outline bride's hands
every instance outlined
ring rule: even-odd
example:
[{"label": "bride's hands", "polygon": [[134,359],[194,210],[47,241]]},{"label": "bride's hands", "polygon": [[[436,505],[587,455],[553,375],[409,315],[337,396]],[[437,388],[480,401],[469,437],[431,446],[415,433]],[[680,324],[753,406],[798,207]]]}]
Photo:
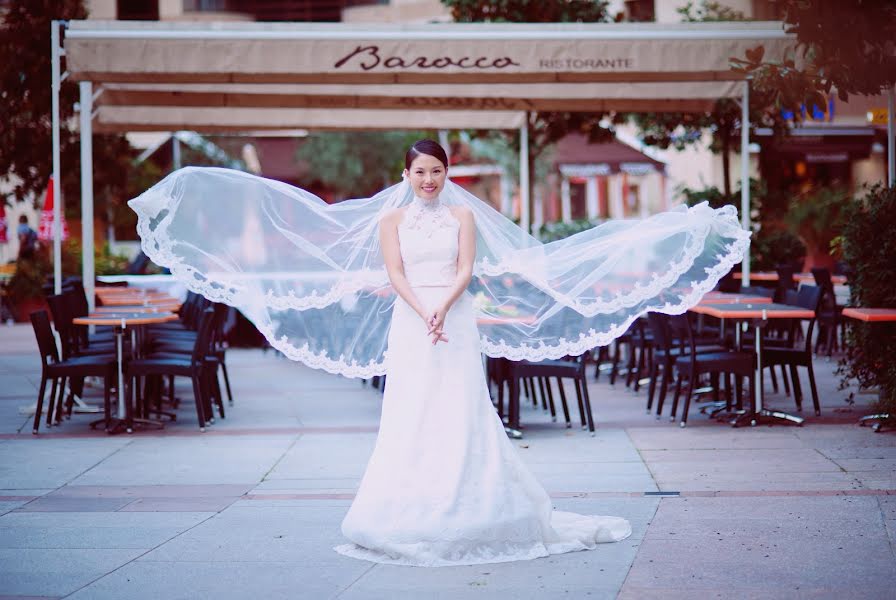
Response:
[{"label": "bride's hands", "polygon": [[443,330],[445,317],[447,311],[444,307],[439,307],[431,312],[427,320],[428,334],[432,336],[432,342],[434,346],[440,341],[448,342],[448,338],[444,334]]}]

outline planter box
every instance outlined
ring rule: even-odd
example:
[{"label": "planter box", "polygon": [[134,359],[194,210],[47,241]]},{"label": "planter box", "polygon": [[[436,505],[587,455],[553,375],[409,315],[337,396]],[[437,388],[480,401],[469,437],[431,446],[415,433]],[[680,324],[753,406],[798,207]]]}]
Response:
[{"label": "planter box", "polygon": [[13,305],[13,313],[16,322],[30,322],[30,313],[41,310],[45,310],[49,312],[47,302],[42,298],[31,298],[19,301]]}]

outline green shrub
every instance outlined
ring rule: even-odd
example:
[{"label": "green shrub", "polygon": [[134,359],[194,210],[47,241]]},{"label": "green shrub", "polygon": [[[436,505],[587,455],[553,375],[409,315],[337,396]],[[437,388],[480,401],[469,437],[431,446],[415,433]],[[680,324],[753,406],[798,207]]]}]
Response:
[{"label": "green shrub", "polygon": [[[888,188],[878,185],[869,189],[863,199],[843,204],[843,226],[839,244],[843,259],[850,269],[849,277],[851,305],[873,308],[896,308],[896,234],[896,188]],[[862,387],[878,387],[880,391],[879,409],[896,417],[896,324],[890,323],[866,323],[851,320],[845,340],[845,355],[839,362],[838,373],[841,377],[840,389],[845,389],[852,380],[857,380]]]},{"label": "green shrub", "polygon": [[538,238],[545,243],[565,238],[577,233],[590,229],[599,224],[599,221],[591,221],[587,219],[578,219],[568,223],[556,222],[543,224],[538,231]]},{"label": "green shrub", "polygon": [[788,230],[763,228],[754,235],[751,245],[751,266],[754,271],[771,271],[781,264],[791,265],[797,270],[801,269],[806,256],[807,249],[798,236]]}]

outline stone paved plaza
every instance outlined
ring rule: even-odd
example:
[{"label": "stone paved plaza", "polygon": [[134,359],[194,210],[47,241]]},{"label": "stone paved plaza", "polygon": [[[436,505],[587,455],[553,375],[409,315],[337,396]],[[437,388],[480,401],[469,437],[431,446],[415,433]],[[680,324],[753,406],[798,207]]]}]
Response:
[{"label": "stone paved plaza", "polygon": [[[228,356],[235,403],[204,435],[197,430],[187,381],[178,388],[183,401],[177,421],[160,430],[110,436],[87,428],[94,415],[76,413],[71,420],[33,437],[29,418],[19,412],[35,400],[40,368],[30,326],[0,328],[0,597],[145,599],[244,598],[386,598],[893,598],[896,575],[896,433],[876,433],[855,424],[872,397],[860,394],[857,406],[847,406],[836,386],[833,361],[816,360],[824,414],[799,427],[781,425],[734,429],[693,411],[687,429],[645,414],[645,393],[609,385],[604,376],[590,388],[598,435],[566,428],[526,402],[522,409],[525,437],[513,443],[562,510],[625,516],[634,524],[632,538],[593,550],[516,563],[430,569],[370,564],[338,555],[331,547],[343,541],[339,529],[375,441],[381,395],[357,381],[317,372],[260,350],[230,350]],[[770,405],[793,410],[792,399],[770,393]],[[99,390],[91,389],[87,400],[101,401]]]}]

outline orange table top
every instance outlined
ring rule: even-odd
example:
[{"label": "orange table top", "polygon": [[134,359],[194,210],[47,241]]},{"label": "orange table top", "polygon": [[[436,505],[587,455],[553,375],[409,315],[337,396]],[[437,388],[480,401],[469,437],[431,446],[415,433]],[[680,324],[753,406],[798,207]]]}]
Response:
[{"label": "orange table top", "polygon": [[772,302],[772,299],[767,297],[749,294],[729,293],[712,291],[704,295],[699,304],[732,304],[736,303],[745,304],[767,304]]},{"label": "orange table top", "polygon": [[73,319],[73,323],[79,325],[120,325],[124,326],[131,325],[140,325],[164,323],[178,319],[178,316],[172,313],[162,313],[152,314],[132,312],[116,312],[112,313],[96,313],[83,317],[78,317]]},{"label": "orange table top", "polygon": [[115,313],[169,313],[179,308],[179,304],[166,304],[162,305],[123,305],[99,306],[95,308],[94,313],[98,314]]},{"label": "orange table top", "polygon": [[842,309],[842,315],[851,318],[868,322],[896,322],[896,309],[880,308],[865,308],[850,307]]},{"label": "orange table top", "polygon": [[793,306],[772,303],[752,304],[730,303],[732,304],[699,304],[691,308],[690,311],[723,319],[760,319],[797,318],[813,318],[815,315],[814,311]]},{"label": "orange table top", "polygon": [[[778,281],[778,276],[777,272],[755,272],[750,274],[751,281]],[[814,276],[810,273],[794,273],[794,280],[802,282],[814,282]],[[833,284],[838,285],[844,284],[848,281],[844,275],[832,275],[831,279]],[[736,279],[743,279],[742,273],[738,272],[732,276]]]},{"label": "orange table top", "polygon": [[156,297],[148,296],[114,296],[110,297],[101,297],[102,303],[108,306],[146,305],[180,305],[180,302],[175,298],[168,296],[160,296]]}]

